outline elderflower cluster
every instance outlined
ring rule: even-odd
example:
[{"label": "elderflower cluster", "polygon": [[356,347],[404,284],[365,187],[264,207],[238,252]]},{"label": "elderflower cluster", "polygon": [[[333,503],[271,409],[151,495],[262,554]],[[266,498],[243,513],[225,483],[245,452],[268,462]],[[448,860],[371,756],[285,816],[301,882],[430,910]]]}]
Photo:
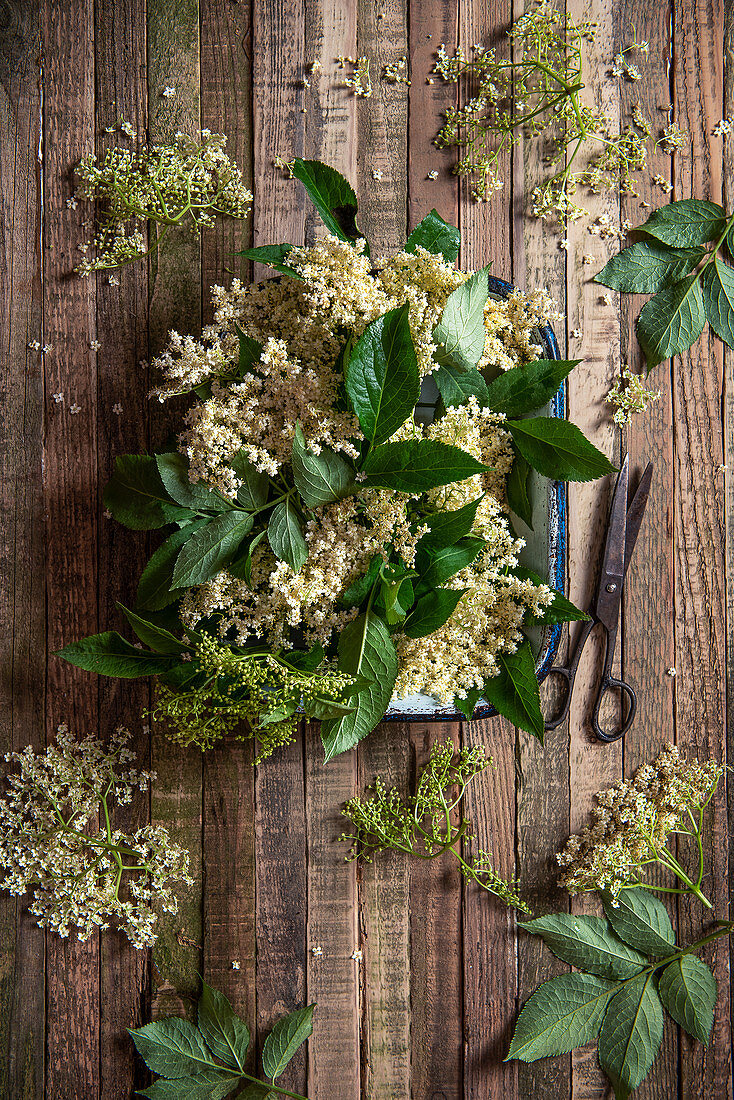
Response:
[{"label": "elderflower cluster", "polygon": [[594,823],[579,834],[571,836],[557,858],[563,872],[558,883],[572,895],[587,891],[606,890],[616,897],[622,888],[644,882],[645,866],[656,860],[673,869],[668,860],[667,843],[669,834],[681,831],[697,833],[697,818],[710,800],[724,771],[723,767],[714,761],[684,761],[676,747],[668,746],[653,763],[640,767],[633,779],[624,781],[596,796],[597,805],[593,811]]},{"label": "elderflower cluster", "polygon": [[344,86],[351,89],[356,96],[366,98],[371,98],[373,93],[370,74],[370,60],[365,55],[355,58],[351,56],[341,56],[337,59],[340,69],[346,69],[349,65],[352,71],[350,75],[344,77]]},{"label": "elderflower cluster", "polygon": [[193,883],[188,874],[188,854],[172,842],[166,828],[148,825],[129,835],[111,825],[111,802],[129,803],[135,790],[146,791],[154,774],[129,767],[135,755],[126,747],[131,734],[123,728],[114,732],[109,747],[90,736],[77,741],[62,724],[55,743],[39,754],[31,747],[4,755],[6,761],[16,767],[6,775],[5,790],[0,799],[0,887],[17,896],[32,890],[30,909],[40,926],[51,928],[66,938],[74,926],[80,940],[87,940],[97,929],[120,928],[136,948],[145,948],[156,940],[157,909],[175,914],[178,904],[171,888],[174,882]]},{"label": "elderflower cluster", "polygon": [[620,378],[615,379],[605,399],[610,404],[615,407],[613,418],[614,423],[620,426],[624,426],[630,422],[634,414],[645,411],[649,404],[661,398],[661,391],[650,390],[645,387],[641,376],[632,371],[628,367],[624,367]]},{"label": "elderflower cluster", "polygon": [[[149,250],[145,235],[148,221],[160,225],[156,243],[174,226],[189,223],[193,232],[212,224],[219,213],[241,219],[247,215],[253,196],[245,186],[240,168],[224,153],[226,137],[203,130],[201,145],[182,133],[177,134],[174,143],[145,146],[136,151],[116,147],[106,152],[101,162],[93,155],[82,161],[76,171],[80,181],[75,197],[102,204],[100,219],[94,240],[80,247],[85,257],[75,270],[81,275],[126,264],[144,256]],[[92,248],[95,256],[85,255]]]}]

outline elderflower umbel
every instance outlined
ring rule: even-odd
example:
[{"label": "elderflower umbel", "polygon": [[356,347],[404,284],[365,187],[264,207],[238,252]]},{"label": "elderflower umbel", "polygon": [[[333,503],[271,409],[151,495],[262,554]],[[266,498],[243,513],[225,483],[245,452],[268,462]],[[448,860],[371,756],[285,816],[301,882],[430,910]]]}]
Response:
[{"label": "elderflower umbel", "polygon": [[[639,886],[673,893],[692,893],[710,908],[710,904],[700,891],[703,874],[703,857],[700,844],[704,813],[725,769],[714,761],[684,761],[676,747],[668,746],[653,763],[641,767],[632,778],[596,795],[597,806],[593,810],[594,823],[569,839],[557,858],[563,872],[558,883],[573,895],[588,891],[609,891],[615,899],[622,888]],[[670,834],[691,835],[697,842],[699,857],[698,875],[695,879],[688,875],[667,846]],[[645,881],[647,866],[657,862],[674,874],[683,885],[679,887],[653,887]]]},{"label": "elderflower umbel", "polygon": [[664,151],[672,153],[683,148],[689,139],[688,131],[674,123],[670,123],[664,130],[658,144]]},{"label": "elderflower umbel", "polygon": [[340,56],[338,60],[340,69],[346,69],[348,65],[352,67],[352,74],[344,77],[344,85],[352,90],[357,97],[371,98],[373,93],[371,83],[369,58],[362,56],[357,58]]},{"label": "elderflower umbel", "polygon": [[188,854],[172,842],[165,827],[146,825],[130,835],[112,826],[112,804],[126,805],[136,790],[146,791],[155,774],[130,767],[135,757],[128,747],[129,730],[117,729],[108,747],[90,736],[77,741],[62,724],[55,743],[39,754],[31,747],[4,755],[7,762],[15,766],[5,776],[5,790],[0,800],[0,887],[17,896],[32,891],[30,910],[41,927],[48,927],[65,937],[76,927],[79,940],[87,940],[97,929],[120,928],[135,947],[144,948],[156,941],[157,908],[175,914],[178,905],[171,886],[176,882],[193,883],[188,874]]},{"label": "elderflower umbel", "polygon": [[620,378],[615,379],[612,386],[605,399],[607,403],[616,406],[612,421],[621,427],[629,423],[633,415],[645,411],[649,404],[661,398],[661,391],[656,391],[645,388],[642,377],[625,366]]},{"label": "elderflower umbel", "polygon": [[144,146],[136,151],[120,148],[108,150],[99,164],[93,155],[82,161],[76,171],[80,179],[77,196],[103,206],[94,240],[80,247],[85,252],[94,245],[94,257],[84,259],[75,270],[84,276],[96,270],[112,268],[135,261],[150,251],[145,235],[150,221],[158,227],[154,248],[175,225],[188,224],[193,231],[212,225],[218,214],[244,219],[253,196],[245,186],[241,171],[224,152],[225,136],[202,131],[202,142],[198,144],[183,134],[178,134],[173,144]]}]

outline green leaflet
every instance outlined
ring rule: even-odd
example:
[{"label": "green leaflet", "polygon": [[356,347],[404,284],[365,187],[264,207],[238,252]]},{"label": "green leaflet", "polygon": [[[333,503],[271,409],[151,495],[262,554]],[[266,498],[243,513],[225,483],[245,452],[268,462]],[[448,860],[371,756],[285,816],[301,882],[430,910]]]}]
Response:
[{"label": "green leaflet", "polygon": [[308,557],[308,550],[300,522],[289,497],[276,505],[271,514],[267,530],[268,540],[275,556],[289,565],[294,572],[299,572]]},{"label": "green leaflet", "polygon": [[192,483],[189,479],[189,465],[184,455],[178,452],[154,455],[160,478],[167,492],[176,503],[195,512],[207,511],[222,512],[231,506],[221,495],[202,483]]},{"label": "green leaflet", "polygon": [[103,500],[106,507],[117,521],[134,530],[147,530],[160,528],[168,524],[193,519],[193,512],[177,504],[171,497],[161,481],[155,457],[146,455],[124,455],[115,460],[114,474],[104,491]]},{"label": "green leaflet", "polygon": [[271,267],[283,275],[301,279],[301,276],[284,262],[294,245],[284,243],[277,245],[268,245],[250,248],[235,253],[245,258]]},{"label": "green leaflet", "polygon": [[173,589],[173,570],[180,550],[193,534],[207,523],[207,519],[201,518],[173,532],[154,553],[147,564],[140,578],[136,599],[137,608],[150,611],[159,610],[176,601],[184,590]]},{"label": "green leaflet", "polygon": [[700,336],[706,320],[701,284],[698,275],[694,273],[671,286],[666,286],[645,304],[637,320],[637,335],[646,357],[648,369],[690,347]]},{"label": "green leaflet", "polygon": [[373,444],[383,443],[392,436],[411,414],[419,398],[420,384],[417,362],[409,325],[409,308],[406,304],[385,314],[368,324],[352,350],[345,372],[345,388],[366,439]]},{"label": "green leaflet", "polygon": [[452,546],[465,536],[470,534],[474,524],[478,508],[484,497],[480,496],[459,509],[450,511],[438,512],[423,521],[431,528],[420,540],[418,544],[418,550],[437,550]]},{"label": "green leaflet", "polygon": [[481,689],[471,689],[463,700],[457,696],[454,699],[454,705],[459,712],[463,714],[469,722],[472,718],[478,702],[481,697]]},{"label": "green leaflet", "polygon": [[262,344],[242,331],[238,326],[235,325],[239,340],[239,352],[237,372],[236,378],[241,379],[247,373],[251,372],[253,368],[259,363],[264,349]]},{"label": "green leaflet", "polygon": [[486,546],[486,540],[475,536],[465,536],[456,545],[434,549],[420,549],[417,555],[416,563],[422,586],[433,589],[443,584],[461,570],[473,562],[478,555]]},{"label": "green leaflet", "polygon": [[110,631],[86,637],[59,650],[56,654],[72,664],[85,670],[103,675],[125,678],[136,678],[159,674],[167,671],[179,663],[178,658],[173,656],[139,649],[128,642],[116,632]]},{"label": "green leaflet", "polygon": [[533,519],[532,502],[530,498],[529,485],[532,466],[523,456],[513,442],[512,446],[514,458],[506,483],[507,499],[510,509],[533,531]]},{"label": "green leaflet", "polygon": [[202,981],[202,994],[199,1001],[197,1021],[199,1030],[212,1053],[230,1067],[243,1071],[250,1042],[249,1030],[243,1020],[235,1014],[229,1001],[223,994]]},{"label": "green leaflet", "polygon": [[671,1016],[690,1035],[707,1045],[712,1031],[717,993],[716,981],[709,967],[694,955],[684,955],[663,969],[658,982],[658,992],[663,1004]]},{"label": "green leaflet", "polygon": [[617,1100],[625,1100],[644,1078],[652,1065],[662,1040],[664,1012],[650,972],[641,974],[620,987],[609,1002],[599,1034],[598,1049],[600,1064],[613,1083]]},{"label": "green leaflet", "polygon": [[734,270],[717,257],[704,269],[701,280],[701,287],[706,317],[712,329],[730,348],[734,349]]},{"label": "green leaflet", "polygon": [[218,516],[194,533],[183,546],[177,558],[173,571],[173,588],[187,588],[203,583],[225,568],[231,560],[245,536],[251,530],[253,523],[252,517],[248,512],[231,510]]},{"label": "green leaflet", "polygon": [[487,383],[481,373],[474,367],[462,369],[449,364],[440,365],[432,374],[444,404],[448,408],[466,404],[471,396],[475,396],[480,407],[487,407],[488,403]]},{"label": "green leaflet", "polygon": [[241,483],[237,493],[237,501],[245,511],[255,511],[265,506],[268,497],[269,487],[268,475],[261,471],[257,470],[247,457],[244,451],[241,451],[230,460],[230,465]]},{"label": "green leaflet", "polygon": [[[358,208],[356,195],[347,180],[331,167],[318,161],[296,158],[291,165],[292,175],[303,183],[310,198],[330,232],[341,239],[353,244],[364,236],[356,225],[356,216]],[[366,245],[365,254],[369,257],[369,249]]]},{"label": "green leaflet", "polygon": [[607,894],[602,895],[604,908],[607,918],[617,934],[627,943],[637,949],[655,957],[664,957],[675,952],[675,938],[668,914],[661,902],[644,889],[623,889],[616,900],[616,904],[612,903],[613,899]]},{"label": "green leaflet", "polygon": [[575,967],[606,979],[626,979],[638,973],[647,966],[647,957],[624,943],[613,931],[605,918],[556,913],[523,923],[519,927],[541,936],[549,948],[559,958]]},{"label": "green leaflet", "polygon": [[435,357],[440,364],[451,365],[464,370],[475,368],[483,353],[486,337],[484,318],[484,309],[488,296],[488,280],[489,266],[477,272],[450,294],[446,302],[441,319],[433,331],[433,338],[438,347]]},{"label": "green leaflet", "polygon": [[565,420],[545,417],[509,420],[504,425],[512,435],[514,445],[527,462],[542,474],[550,478],[569,481],[587,481],[611,472],[614,468],[605,455],[589,442],[577,426]]},{"label": "green leaflet", "polygon": [[417,638],[429,635],[445,624],[454,612],[460,600],[468,589],[448,589],[438,588],[419,597],[410,613],[405,620],[402,630],[408,637]]},{"label": "green leaflet", "polygon": [[500,666],[499,674],[486,680],[482,692],[483,697],[502,715],[514,725],[536,736],[542,743],[544,736],[544,722],[540,707],[539,690],[535,669],[535,664],[529,641],[525,640],[513,654],[500,653],[497,658]]},{"label": "green leaflet", "polygon": [[357,706],[353,712],[336,720],[323,722],[320,730],[327,763],[334,756],[351,748],[372,731],[383,716],[392,695],[398,668],[395,647],[383,621],[370,610],[363,613],[343,630],[338,641],[339,668],[352,675],[360,675],[371,681],[353,700]]},{"label": "green leaflet", "polygon": [[472,456],[455,446],[426,439],[414,439],[402,442],[387,443],[374,448],[367,456],[362,466],[365,484],[373,487],[392,488],[406,493],[420,492],[467,478],[484,471],[485,467]]},{"label": "green leaflet", "polygon": [[169,1080],[160,1078],[147,1089],[135,1094],[144,1096],[152,1100],[221,1100],[231,1092],[237,1079],[228,1074],[224,1075],[221,1070],[208,1070],[202,1074]]},{"label": "green leaflet", "polygon": [[357,578],[350,584],[341,597],[339,602],[342,607],[347,609],[358,606],[364,601],[378,576],[382,563],[382,558],[378,555],[374,555],[366,572]]},{"label": "green leaflet", "polygon": [[324,448],[317,456],[308,449],[301,427],[297,424],[293,442],[292,465],[295,484],[305,504],[310,507],[316,507],[341,499],[353,490],[354,471],[347,461],[336,453]]},{"label": "green leaflet", "polygon": [[136,1047],[150,1069],[168,1079],[184,1078],[209,1069],[219,1069],[200,1032],[187,1020],[171,1017],[151,1023],[130,1032]]},{"label": "green leaflet", "polygon": [[618,291],[630,293],[655,293],[667,284],[678,281],[694,269],[705,254],[705,250],[700,247],[677,249],[655,241],[636,242],[611,258],[600,272],[594,277],[594,281]]},{"label": "green leaflet", "polygon": [[187,648],[169,631],[163,627],[144,618],[117,602],[116,606],[125,616],[141,642],[157,653],[172,655],[180,654]]},{"label": "green leaflet", "polygon": [[653,211],[645,223],[638,227],[638,231],[674,247],[679,248],[701,245],[719,238],[723,232],[726,224],[725,212],[722,207],[715,203],[696,199],[688,199],[674,202]]},{"label": "green leaflet", "polygon": [[541,1058],[566,1053],[593,1040],[598,1034],[606,1008],[615,987],[611,982],[591,974],[569,973],[552,979],[541,985],[525,1003],[518,1019],[506,1060],[517,1059],[530,1063]]},{"label": "green leaflet", "polygon": [[545,360],[536,360],[502,373],[487,386],[487,407],[498,413],[503,413],[508,417],[516,417],[537,410],[551,400],[568,374],[581,361]]},{"label": "green leaflet", "polygon": [[441,255],[447,263],[453,263],[457,260],[460,244],[460,233],[458,229],[444,221],[434,208],[416,227],[411,233],[404,247],[404,252],[413,253],[419,246],[434,254]]},{"label": "green leaflet", "polygon": [[280,1076],[298,1049],[313,1032],[312,1020],[315,1004],[296,1011],[278,1021],[271,1032],[267,1037],[263,1046],[262,1057],[263,1069],[266,1077],[273,1081]]}]

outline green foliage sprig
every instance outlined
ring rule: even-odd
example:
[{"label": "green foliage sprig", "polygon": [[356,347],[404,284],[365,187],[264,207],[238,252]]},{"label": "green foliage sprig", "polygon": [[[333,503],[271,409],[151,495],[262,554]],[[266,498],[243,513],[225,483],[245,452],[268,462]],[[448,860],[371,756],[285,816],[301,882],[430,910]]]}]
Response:
[{"label": "green foliage sprig", "polygon": [[453,742],[448,741],[432,745],[428,762],[422,770],[413,794],[404,799],[395,788],[389,790],[380,776],[374,781],[371,795],[351,798],[342,812],[354,830],[341,836],[352,845],[348,860],[371,862],[375,853],[387,850],[397,850],[427,861],[449,853],[456,859],[463,877],[511,906],[529,913],[529,908],[518,896],[516,883],[503,880],[492,867],[491,855],[481,850],[470,860],[463,857],[460,849],[471,834],[470,822],[462,818],[457,822],[453,816],[473,778],[493,764],[485,755],[483,747],[463,748],[456,756]]},{"label": "green foliage sprig", "polygon": [[273,1100],[280,1096],[301,1100],[308,1099],[276,1084],[298,1049],[312,1034],[313,1004],[289,1014],[278,1022],[265,1040],[262,1051],[263,1078],[253,1076],[245,1068],[250,1042],[250,1032],[245,1022],[235,1014],[229,1001],[224,995],[202,982],[202,994],[198,1004],[198,1027],[179,1017],[166,1018],[129,1031],[137,1049],[149,1068],[160,1076],[150,1087],[137,1093],[153,1100],[222,1100],[235,1089],[244,1085],[244,1091],[238,1093],[238,1100]]},{"label": "green foliage sprig", "polygon": [[626,293],[650,293],[654,295],[643,307],[637,321],[637,336],[645,355],[648,369],[690,347],[700,336],[707,321],[716,334],[734,350],[734,269],[731,264],[734,253],[734,214],[729,214],[717,203],[687,198],[657,209],[635,230],[647,238],[636,242],[613,257],[595,277],[595,282]]},{"label": "green foliage sprig", "polygon": [[707,1044],[712,1028],[718,987],[710,968],[696,956],[705,945],[734,931],[733,922],[718,922],[714,929],[695,943],[679,948],[668,914],[659,900],[640,889],[625,890],[617,900],[603,894],[605,918],[556,913],[530,921],[519,926],[540,937],[557,957],[577,968],[543,983],[526,1002],[518,1018],[507,1057],[527,1062],[567,1053],[598,1038],[599,1063],[612,1082],[617,1100],[624,1100],[641,1084],[655,1060],[663,1035],[664,1009],[691,1036]]}]

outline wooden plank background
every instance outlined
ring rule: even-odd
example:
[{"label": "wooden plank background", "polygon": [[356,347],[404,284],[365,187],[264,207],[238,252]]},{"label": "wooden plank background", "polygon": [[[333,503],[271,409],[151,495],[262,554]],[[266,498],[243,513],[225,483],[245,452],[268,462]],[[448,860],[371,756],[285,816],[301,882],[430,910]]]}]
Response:
[{"label": "wooden plank background", "polygon": [[[554,851],[586,818],[593,792],[638,767],[670,739],[695,754],[725,759],[734,652],[734,356],[709,336],[653,375],[664,396],[619,439],[601,402],[622,361],[641,366],[633,325],[639,302],[607,307],[589,277],[617,247],[588,234],[586,221],[570,229],[568,252],[542,224],[524,217],[525,198],[539,171],[537,147],[519,144],[502,165],[506,190],[489,205],[474,204],[431,141],[456,88],[426,81],[437,45],[493,43],[523,7],[519,0],[334,0],[5,0],[0,28],[3,355],[1,449],[2,749],[44,744],[63,719],[80,732],[130,724],[139,750],[160,772],[150,798],[138,797],[125,813],[130,824],[164,821],[191,850],[195,880],[149,958],[113,934],[81,944],[39,932],[19,901],[0,900],[0,1096],[21,1100],[123,1100],[148,1080],[124,1031],[155,1015],[190,1011],[200,972],[234,1001],[261,1037],[281,1013],[316,999],[315,1036],[282,1083],[317,1100],[590,1099],[609,1095],[593,1050],[530,1066],[502,1063],[517,1007],[541,979],[561,969],[536,940],[515,933],[513,916],[440,863],[414,864],[389,855],[363,870],[343,863],[338,807],[378,772],[407,786],[437,737],[487,745],[497,769],[477,783],[467,807],[481,844],[493,850],[503,874],[519,873],[536,913],[568,903],[554,887]],[[600,653],[589,648],[569,725],[548,736],[546,749],[501,721],[381,726],[358,750],[322,768],[317,729],[255,771],[250,746],[226,742],[202,758],[150,737],[138,717],[148,699],[147,686],[99,681],[53,658],[54,649],[84,634],[117,625],[114,600],[130,600],[146,551],[142,538],[105,520],[100,495],[116,455],[160,444],[176,423],[147,400],[148,362],[162,347],[168,327],[194,333],[211,313],[208,287],[240,271],[233,250],[248,243],[310,239],[317,222],[300,189],[274,168],[275,156],[324,158],[355,182],[365,229],[377,255],[396,248],[431,207],[462,228],[461,266],[484,266],[524,287],[548,286],[567,315],[558,339],[584,361],[571,378],[570,415],[608,454],[656,464],[650,506],[626,588],[620,668],[640,688],[638,720],[624,747],[592,744],[585,723]],[[587,93],[618,125],[638,101],[658,132],[669,117],[688,129],[691,143],[673,159],[654,149],[637,198],[594,198],[592,214],[643,221],[642,201],[665,201],[649,177],[658,171],[674,184],[674,196],[734,200],[731,152],[710,131],[734,106],[734,13],[717,0],[566,0],[572,15],[600,22],[596,44],[588,49]],[[90,211],[68,208],[74,163],[116,139],[105,131],[123,118],[152,140],[203,127],[224,132],[255,193],[251,225],[224,222],[198,240],[185,234],[151,262],[122,270],[119,284],[70,276]],[[708,954],[720,987],[711,1047],[694,1046],[667,1021],[663,1049],[639,1096],[658,1100],[732,1097],[728,944],[720,939]],[[593,584],[609,487],[592,483],[570,491],[569,594],[583,604]],[[723,792],[714,805],[705,887],[723,918],[729,905],[727,800]],[[630,39],[632,24],[651,47],[638,84],[608,79],[610,60]],[[373,96],[358,100],[343,84],[336,57],[360,54],[371,58]],[[383,83],[381,68],[405,54],[411,59],[411,87]],[[670,903],[685,938],[701,928],[700,908]],[[302,84],[314,60],[324,72]]]}]

